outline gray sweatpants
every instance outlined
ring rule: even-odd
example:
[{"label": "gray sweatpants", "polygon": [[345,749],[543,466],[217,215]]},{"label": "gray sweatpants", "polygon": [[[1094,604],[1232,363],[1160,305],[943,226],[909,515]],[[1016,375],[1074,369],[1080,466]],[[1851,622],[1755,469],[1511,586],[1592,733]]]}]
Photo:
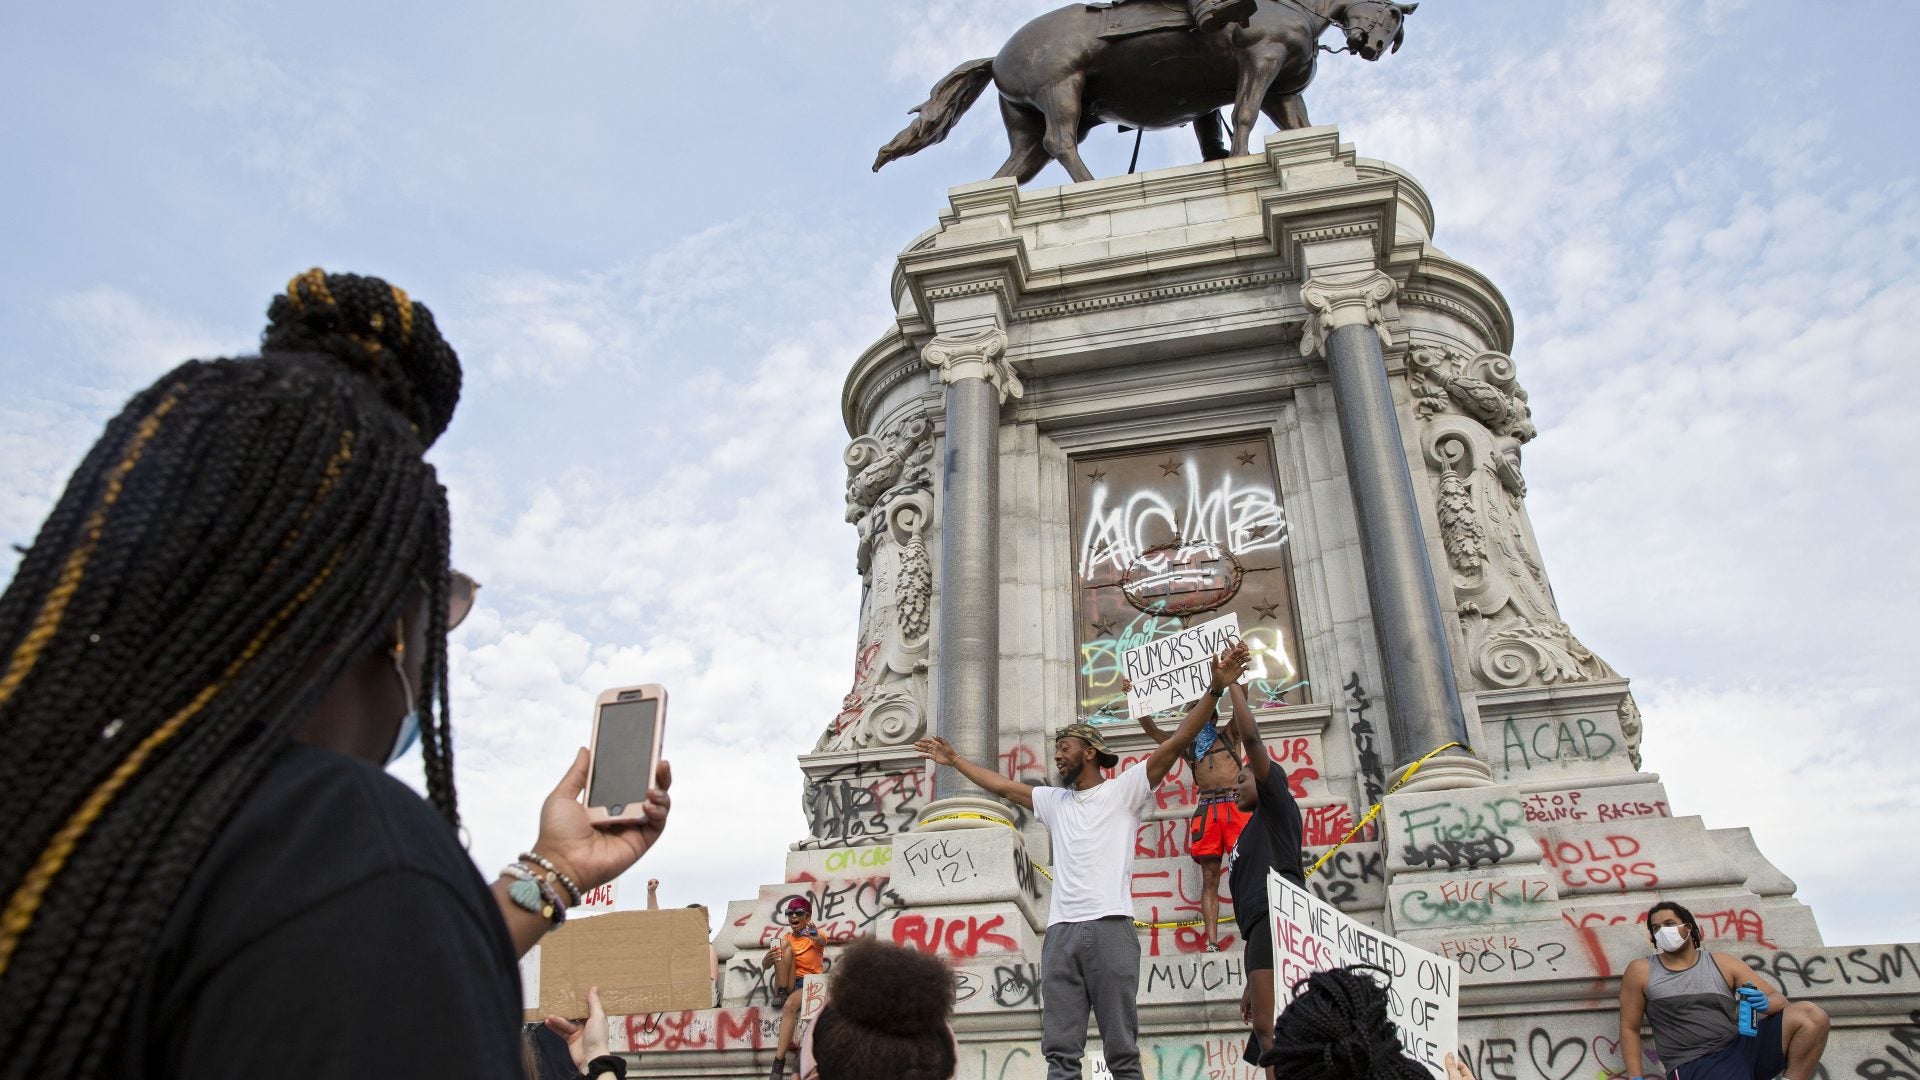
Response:
[{"label": "gray sweatpants", "polygon": [[1047,927],[1042,954],[1042,1051],[1047,1064],[1047,1080],[1083,1080],[1082,1059],[1087,1038],[1089,1011],[1097,1021],[1106,1065],[1116,1080],[1142,1080],[1137,1043],[1138,1020],[1137,1007],[1140,949],[1138,937],[1129,917],[1115,916],[1091,921],[1058,923]]}]

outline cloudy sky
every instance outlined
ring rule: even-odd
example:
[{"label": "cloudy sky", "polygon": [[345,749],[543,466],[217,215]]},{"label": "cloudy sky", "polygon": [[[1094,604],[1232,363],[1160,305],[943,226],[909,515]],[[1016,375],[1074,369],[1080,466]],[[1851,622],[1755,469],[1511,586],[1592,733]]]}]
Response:
[{"label": "cloudy sky", "polygon": [[[635,905],[649,873],[666,879],[666,902],[723,904],[779,877],[784,846],[804,834],[795,754],[809,748],[847,690],[858,599],[851,530],[841,519],[839,381],[858,352],[887,327],[890,258],[942,208],[946,186],[990,175],[1006,152],[994,109],[983,102],[945,144],[870,175],[870,159],[936,78],[1052,4],[1011,0],[831,3],[202,3],[10,4],[0,22],[0,540],[26,542],[103,421],[135,390],[183,358],[248,350],[279,284],[311,265],[385,275],[431,306],[465,361],[468,383],[455,425],[433,453],[455,501],[455,561],[486,584],[455,649],[460,788],[480,862],[495,866],[531,838],[537,805],[587,731],[591,696],[606,685],[660,680],[673,690],[669,742],[679,779],[673,829],[622,894]],[[1677,811],[1752,829],[1838,943],[1920,939],[1914,540],[1920,425],[1912,420],[1901,321],[1920,308],[1920,212],[1911,103],[1920,9],[1906,3],[1426,1],[1400,53],[1375,64],[1328,56],[1307,98],[1314,120],[1421,178],[1438,212],[1437,243],[1503,287],[1519,324],[1515,353],[1543,434],[1528,449],[1529,503],[1564,613],[1585,642],[1633,679],[1646,717],[1646,767],[1663,774]],[[1132,138],[1101,128],[1085,150],[1097,175],[1124,171]],[[1193,161],[1189,132],[1148,136],[1142,168]]]}]

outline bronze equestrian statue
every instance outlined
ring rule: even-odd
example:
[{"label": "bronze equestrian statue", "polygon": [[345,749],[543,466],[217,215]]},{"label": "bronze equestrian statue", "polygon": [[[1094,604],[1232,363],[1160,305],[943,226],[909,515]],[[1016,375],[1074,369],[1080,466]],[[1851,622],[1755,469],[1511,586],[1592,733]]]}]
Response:
[{"label": "bronze equestrian statue", "polygon": [[[1014,34],[996,56],[965,62],[937,83],[911,123],[880,150],[873,169],[942,141],[990,82],[995,85],[1012,152],[995,176],[1027,182],[1051,160],[1058,160],[1076,182],[1094,179],[1076,150],[1092,127],[1107,121],[1139,128],[1163,128],[1194,122],[1206,158],[1246,154],[1254,122],[1262,112],[1283,130],[1309,125],[1301,94],[1313,76],[1319,37],[1330,25],[1344,28],[1348,50],[1370,61],[1401,47],[1405,19],[1418,4],[1374,0],[1123,0],[1110,4],[1075,3],[1033,19]],[[1222,146],[1219,107],[1232,105],[1232,149]],[[1199,29],[1196,15],[1216,28]]]}]

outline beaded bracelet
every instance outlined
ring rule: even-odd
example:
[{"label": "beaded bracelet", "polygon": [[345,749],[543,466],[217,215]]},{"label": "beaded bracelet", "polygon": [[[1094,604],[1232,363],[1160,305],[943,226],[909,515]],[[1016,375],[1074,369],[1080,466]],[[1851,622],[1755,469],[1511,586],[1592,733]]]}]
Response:
[{"label": "beaded bracelet", "polygon": [[585,892],[573,880],[550,861],[537,853],[529,851],[520,854],[519,859],[524,863],[536,865],[548,871],[566,889],[569,896],[569,903],[578,904]]},{"label": "beaded bracelet", "polygon": [[519,907],[549,920],[556,929],[566,921],[567,909],[557,890],[533,868],[524,863],[516,862],[503,868],[501,874],[515,879],[508,889],[509,898]]}]

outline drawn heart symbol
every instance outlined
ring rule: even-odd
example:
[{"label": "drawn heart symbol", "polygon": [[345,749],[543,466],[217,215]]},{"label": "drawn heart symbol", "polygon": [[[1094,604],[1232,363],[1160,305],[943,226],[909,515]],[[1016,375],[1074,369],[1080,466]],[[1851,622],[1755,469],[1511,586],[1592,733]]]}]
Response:
[{"label": "drawn heart symbol", "polygon": [[[1546,1030],[1537,1028],[1529,1034],[1529,1053],[1536,1070],[1548,1080],[1567,1080],[1576,1072],[1587,1056],[1587,1046],[1578,1037],[1569,1037],[1556,1043]],[[1556,1063],[1570,1047],[1573,1051],[1566,1066],[1557,1068]]]},{"label": "drawn heart symbol", "polygon": [[1611,1077],[1626,1075],[1626,1071],[1618,1040],[1600,1034],[1591,1040],[1592,1049],[1595,1062]]}]

